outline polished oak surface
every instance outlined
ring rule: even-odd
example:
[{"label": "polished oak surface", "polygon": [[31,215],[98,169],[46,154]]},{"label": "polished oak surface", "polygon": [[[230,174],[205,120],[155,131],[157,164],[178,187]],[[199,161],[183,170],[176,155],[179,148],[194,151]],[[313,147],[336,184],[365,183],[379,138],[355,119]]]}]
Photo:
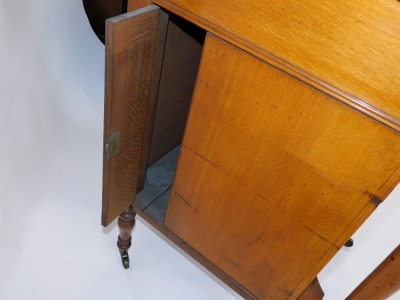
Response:
[{"label": "polished oak surface", "polygon": [[[258,3],[248,1],[174,0],[153,0],[163,7],[211,32],[202,53],[201,67],[196,80],[194,96],[164,225],[153,222],[156,227],[246,298],[322,299],[322,293],[315,276],[400,181],[400,126],[399,81],[395,73],[399,66],[399,2],[383,0],[365,4],[360,1],[277,1]],[[148,149],[144,156],[151,157],[150,141],[156,152],[163,147],[162,134],[157,138],[157,129],[176,121],[167,112],[171,108],[186,112],[187,108],[180,101],[168,102],[181,90],[190,76],[162,76],[163,68],[173,74],[176,66],[189,66],[182,54],[180,32],[171,40],[170,51],[165,33],[168,18],[161,18],[163,26],[149,28],[146,22],[134,24],[140,31],[133,30],[133,43],[127,44],[129,49],[142,41],[143,30],[162,31],[162,47],[154,47],[152,84],[141,78],[132,90],[141,92],[150,89],[150,105],[144,105],[147,100],[132,103],[135,109],[122,116],[122,123],[130,124],[129,113],[138,123],[127,130],[136,136],[143,123],[153,126],[145,135],[142,147]],[[126,180],[113,183],[116,191],[130,187],[129,197],[110,197],[115,205],[113,214],[128,207],[134,196],[135,178],[130,164],[125,164],[120,160],[116,173],[126,173]],[[131,52],[125,57],[130,67],[121,63],[113,70],[123,87],[127,87],[137,70],[131,74],[128,68],[141,65],[140,61],[132,62]],[[146,167],[146,160],[131,149],[128,153]],[[164,105],[147,111],[160,97],[168,100]],[[130,10],[149,1],[130,0]],[[172,126],[182,131],[182,121]],[[164,78],[175,84],[163,86]],[[106,115],[113,109],[106,105]],[[118,110],[123,110],[121,103],[117,101]],[[120,93],[130,95],[127,88]],[[153,121],[158,113],[161,121]]]},{"label": "polished oak surface", "polygon": [[263,299],[270,297],[298,297],[339,249],[396,185],[400,178],[400,140],[397,133],[343,104],[236,47],[211,35],[206,41],[180,157],[165,224],[171,230],[257,297]]},{"label": "polished oak surface", "polygon": [[324,293],[317,278],[315,278],[307,289],[302,293],[298,299],[299,300],[319,300],[323,299],[324,295]]},{"label": "polished oak surface", "polygon": [[397,73],[400,68],[400,2],[392,0],[369,1],[323,0],[244,1],[240,0],[154,0],[155,3],[172,11],[261,58],[307,82],[395,129],[400,132],[400,78]]},{"label": "polished oak surface", "polygon": [[[151,6],[137,11],[131,12],[108,20],[106,26],[106,67],[104,141],[103,170],[103,189],[102,224],[105,226],[112,222],[123,211],[129,207],[136,195],[137,183],[141,158],[145,124],[149,99],[159,16],[160,9],[156,6]],[[113,156],[109,154],[112,144],[107,141],[114,135],[120,135],[118,149]]]},{"label": "polished oak surface", "polygon": [[128,0],[128,3],[127,10],[130,11],[136,10],[150,5],[152,4],[152,1],[150,0]]}]

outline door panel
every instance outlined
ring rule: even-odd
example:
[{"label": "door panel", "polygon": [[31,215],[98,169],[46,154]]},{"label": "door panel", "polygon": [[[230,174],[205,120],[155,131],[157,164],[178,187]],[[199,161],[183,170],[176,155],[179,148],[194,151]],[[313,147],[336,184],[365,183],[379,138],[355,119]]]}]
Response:
[{"label": "door panel", "polygon": [[160,13],[160,9],[153,5],[109,19],[106,23],[106,43],[105,106],[104,136],[102,225],[106,226],[110,223],[133,202],[136,194],[138,175],[141,157],[145,124],[151,88],[152,75],[157,37],[157,32]]}]

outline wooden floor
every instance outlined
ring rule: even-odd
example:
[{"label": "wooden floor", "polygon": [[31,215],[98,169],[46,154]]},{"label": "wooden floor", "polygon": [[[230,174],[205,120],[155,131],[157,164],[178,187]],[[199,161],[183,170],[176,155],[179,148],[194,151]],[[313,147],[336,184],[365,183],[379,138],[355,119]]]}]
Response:
[{"label": "wooden floor", "polygon": [[174,176],[180,145],[168,153],[163,157],[149,167],[146,174],[144,189],[136,195],[136,202],[137,206],[156,221],[162,224],[163,223],[167,207],[170,191]]}]

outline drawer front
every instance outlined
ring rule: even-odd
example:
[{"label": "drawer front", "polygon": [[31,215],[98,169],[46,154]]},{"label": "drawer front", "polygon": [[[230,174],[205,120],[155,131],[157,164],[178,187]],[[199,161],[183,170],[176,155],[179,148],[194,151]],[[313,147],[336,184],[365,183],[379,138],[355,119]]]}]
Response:
[{"label": "drawer front", "polygon": [[119,214],[130,206],[135,198],[142,151],[146,117],[151,92],[151,85],[160,9],[156,6],[150,6],[109,19],[106,24],[106,57],[104,143],[103,170],[103,190],[102,223],[105,226],[112,222]]},{"label": "drawer front", "polygon": [[165,225],[207,259],[260,299],[282,299],[298,297],[345,242],[399,182],[400,174],[400,139],[397,133],[340,103],[336,100],[239,49],[209,34],[205,44],[189,117],[166,218]]}]

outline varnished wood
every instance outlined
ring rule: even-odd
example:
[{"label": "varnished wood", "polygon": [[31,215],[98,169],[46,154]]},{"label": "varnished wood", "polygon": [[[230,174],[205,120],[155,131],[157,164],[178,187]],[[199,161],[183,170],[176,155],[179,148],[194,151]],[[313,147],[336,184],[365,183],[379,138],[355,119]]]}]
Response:
[{"label": "varnished wood", "polygon": [[117,245],[120,251],[127,251],[131,246],[131,234],[135,224],[135,220],[136,214],[133,208],[133,206],[130,206],[128,210],[122,213],[121,214],[118,219],[119,236],[118,237]]},{"label": "varnished wood", "polygon": [[129,209],[121,214],[118,219],[118,227],[120,233],[118,237],[117,244],[121,255],[122,263],[125,269],[128,269],[130,264],[129,261],[128,249],[131,247],[131,238],[132,240],[131,234],[135,224],[135,220],[136,214],[134,211],[133,206],[130,206]]},{"label": "varnished wood", "polygon": [[102,223],[105,227],[111,222],[134,201],[136,193],[138,174],[142,148],[145,122],[148,103],[154,56],[159,15],[159,7],[152,6],[109,19],[106,25],[107,36],[106,43],[106,73],[104,143],[114,134],[120,132],[120,152],[109,160],[104,154],[103,163],[103,198]]},{"label": "varnished wood", "polygon": [[132,11],[148,6],[152,4],[152,1],[150,0],[128,0],[128,11]]},{"label": "varnished wood", "polygon": [[150,90],[150,96],[147,111],[142,149],[142,155],[140,160],[140,164],[137,187],[137,191],[142,190],[144,186],[149,157],[151,142],[154,129],[153,126],[159,93],[160,81],[162,65],[165,60],[164,56],[166,39],[169,20],[169,15],[165,12],[161,10],[159,20],[157,38],[156,44]]},{"label": "varnished wood", "polygon": [[191,109],[165,223],[167,227],[258,298],[296,298],[304,291],[322,268],[400,181],[400,141],[398,133],[359,113],[329,96],[280,71],[243,51],[213,36],[209,36],[204,49]]},{"label": "varnished wood", "polygon": [[400,290],[400,244],[393,252],[389,254],[387,258],[347,297],[347,300],[354,300],[377,299],[384,299],[388,298]]},{"label": "varnished wood", "polygon": [[299,300],[319,300],[323,299],[324,295],[324,293],[317,278],[315,278],[311,283],[309,286],[298,299]]},{"label": "varnished wood", "polygon": [[176,146],[181,143],[185,127],[196,77],[200,60],[205,33],[186,21],[175,16],[171,16],[168,30],[158,96],[157,104],[154,121],[154,126],[152,130],[151,147],[148,164],[152,164]]},{"label": "varnished wood", "polygon": [[[246,299],[256,299],[252,295],[230,278],[227,275],[212,264],[203,256],[197,252],[164,226],[162,226],[162,222],[155,212],[161,208],[157,207],[152,211],[152,207],[157,206],[157,201],[168,201],[163,196],[169,193],[163,193],[163,186],[165,186],[165,182],[171,180],[171,176],[173,171],[170,167],[170,161],[176,159],[175,148],[174,154],[170,153],[151,167],[148,173],[151,178],[148,183],[153,181],[153,177],[165,176],[165,178],[161,181],[163,185],[156,188],[153,186],[145,186],[145,189],[137,195],[135,203],[135,211],[149,223],[186,252],[216,276],[230,286],[234,290]],[[305,292],[301,295],[299,299],[312,300],[322,299],[323,293],[317,278],[310,285]]]},{"label": "varnished wood", "polygon": [[202,43],[204,40],[205,32],[175,15],[170,19],[167,13],[161,11],[159,24],[157,43],[148,111],[146,122],[145,133],[138,184],[138,191],[143,189],[147,166],[152,164],[175,147],[181,142],[185,126],[196,76],[201,55]]},{"label": "varnished wood", "polygon": [[400,81],[397,71],[400,66],[400,1],[387,0],[370,2],[338,0],[304,0],[264,1],[260,2],[237,0],[154,0],[154,2],[191,21],[262,59],[278,67],[396,130],[400,132]]},{"label": "varnished wood", "polygon": [[[165,223],[166,227],[150,220],[154,226],[246,298],[251,299],[321,299],[321,291],[314,279],[321,269],[400,181],[400,111],[398,78],[395,70],[399,67],[399,10],[396,3],[385,0],[365,5],[361,2],[302,0],[255,3],[250,1],[172,0],[154,0],[166,8],[227,40],[210,37],[205,47],[187,128]],[[114,208],[114,215],[125,208],[135,189],[137,164],[146,165],[145,156],[152,156],[149,146],[136,145],[135,151],[128,150],[128,157],[136,160],[133,173],[130,164],[119,164],[119,172],[130,171],[116,186],[124,192],[129,185],[129,197],[113,197],[120,203]],[[138,112],[126,111],[132,116],[141,120],[125,132],[142,135],[142,127],[154,123],[153,134],[172,119],[165,111],[180,106],[175,104],[156,108],[146,116],[149,104]],[[182,56],[173,55],[183,38],[176,38],[171,44],[171,53],[165,48],[164,64],[168,55],[175,66],[182,62]],[[158,93],[168,101],[169,86],[162,93],[163,75],[149,76],[154,84],[160,76]],[[139,61],[122,63],[122,58],[117,70],[128,73],[132,65],[141,65]],[[160,66],[160,55],[155,55],[151,74]],[[161,137],[154,145],[155,153],[165,146]],[[140,0],[131,0],[130,9],[145,2]],[[122,53],[136,46],[136,41],[121,49]],[[134,28],[148,28],[146,23],[132,24]],[[106,106],[106,116],[111,110],[110,100]],[[135,86],[130,86],[132,91],[142,91]],[[151,94],[156,89],[146,85]],[[111,86],[121,89],[113,80]],[[104,139],[115,132],[110,130]]]},{"label": "varnished wood", "polygon": [[217,267],[211,262],[203,255],[197,251],[165,226],[159,223],[152,218],[147,214],[143,212],[143,210],[134,203],[134,209],[137,214],[153,227],[155,228],[167,238],[175,244],[189,255],[198,262],[205,268],[231,288],[245,299],[252,300],[256,300],[256,298],[250,293],[244,287],[239,284],[229,276],[222,270]]}]

